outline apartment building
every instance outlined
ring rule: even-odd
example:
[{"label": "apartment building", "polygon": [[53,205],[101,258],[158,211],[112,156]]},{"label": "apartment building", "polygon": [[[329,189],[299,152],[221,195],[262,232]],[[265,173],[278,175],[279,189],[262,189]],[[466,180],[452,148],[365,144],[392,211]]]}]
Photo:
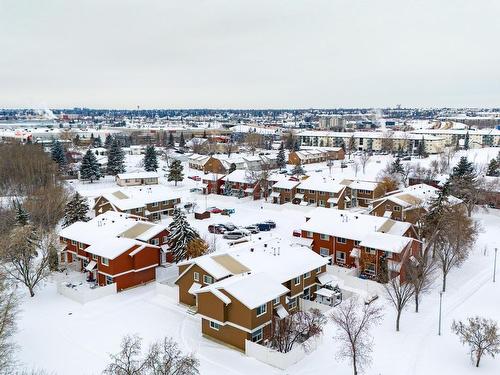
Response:
[{"label": "apartment building", "polygon": [[133,172],[129,173],[123,173],[119,174],[114,178],[118,186],[126,187],[127,186],[155,185],[159,184],[158,183],[159,176],[157,172]]},{"label": "apartment building", "polygon": [[500,147],[500,129],[491,128],[489,129],[469,130],[465,129],[427,129],[415,130],[410,132],[418,136],[431,136],[443,138],[446,146],[451,146],[462,145],[466,137],[469,136],[469,148],[496,147]]},{"label": "apartment building", "polygon": [[322,208],[318,207],[306,216],[306,222],[301,226],[302,238],[312,239],[312,249],[319,254],[330,259],[332,264],[350,268],[357,268],[359,273],[368,278],[374,278],[380,270],[380,264],[382,260],[386,261],[392,278],[400,273],[403,263],[410,255],[417,255],[420,248],[420,242],[416,240],[416,232],[410,223],[395,221],[391,219],[333,209]]},{"label": "apartment building", "polygon": [[340,160],[344,159],[344,150],[340,147],[324,147],[320,149],[303,147],[300,151],[293,151],[289,153],[288,158],[288,164],[294,164],[292,165],[303,164],[308,164],[324,162],[331,160]]},{"label": "apartment building", "polygon": [[95,198],[94,210],[96,215],[109,211],[114,211],[121,212],[147,218],[152,221],[160,220],[162,215],[171,215],[176,205],[180,203],[180,197],[170,189],[165,186],[159,185],[152,185],[148,186],[135,186],[123,187],[110,193],[103,194]]},{"label": "apartment building", "polygon": [[64,247],[60,254],[61,263],[78,264],[80,270],[88,274],[87,279],[95,282],[100,286],[116,283],[118,291],[155,280],[155,267],[172,260],[166,244],[168,232],[166,226],[151,223],[132,215],[110,211],[99,215],[87,222],[77,222],[63,229],[59,233],[60,240]]},{"label": "apartment building", "polygon": [[317,297],[315,293],[328,279],[324,277],[328,260],[320,256],[307,247],[298,245],[282,244],[276,238],[274,241],[260,242],[236,246],[235,248],[214,254],[210,254],[179,263],[179,276],[175,282],[179,287],[179,302],[191,306],[202,318],[202,333],[208,337],[241,350],[245,349],[245,339],[257,342],[265,341],[269,337],[273,317],[282,318],[298,310],[298,298],[313,300]]},{"label": "apartment building", "polygon": [[384,151],[397,152],[403,150],[412,153],[416,153],[419,148],[419,144],[423,141],[425,150],[429,154],[435,154],[443,152],[446,143],[444,138],[435,135],[425,134],[418,134],[411,132],[394,132],[390,131],[382,132],[371,131],[361,132],[341,132],[319,131],[305,131],[297,134],[302,146],[319,147],[338,147],[352,145],[354,149],[359,151],[378,152]]}]

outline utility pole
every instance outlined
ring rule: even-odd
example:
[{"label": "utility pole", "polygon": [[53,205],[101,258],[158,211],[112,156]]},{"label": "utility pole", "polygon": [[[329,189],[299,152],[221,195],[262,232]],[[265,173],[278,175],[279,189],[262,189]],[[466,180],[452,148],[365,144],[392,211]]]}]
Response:
[{"label": "utility pole", "polygon": [[442,297],[443,293],[441,290],[439,293],[440,298],[439,299],[439,318],[438,333],[439,337],[441,334],[441,326],[442,308]]},{"label": "utility pole", "polygon": [[496,281],[496,270],[497,256],[497,252],[498,248],[495,248],[494,263],[494,267],[493,280],[494,284]]}]

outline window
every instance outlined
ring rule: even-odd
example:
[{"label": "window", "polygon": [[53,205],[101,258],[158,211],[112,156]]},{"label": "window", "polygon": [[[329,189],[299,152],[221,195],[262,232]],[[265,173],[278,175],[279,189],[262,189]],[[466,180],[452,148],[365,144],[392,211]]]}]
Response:
[{"label": "window", "polygon": [[311,276],[311,272],[308,272],[304,274],[304,279],[309,278]]},{"label": "window", "polygon": [[167,243],[168,241],[168,236],[163,236],[162,239],[162,243]]},{"label": "window", "polygon": [[213,277],[208,275],[204,275],[203,278],[204,285],[205,284],[212,284],[213,282]]},{"label": "window", "polygon": [[98,256],[96,254],[92,254],[92,259],[96,261],[98,260]]},{"label": "window", "polygon": [[325,234],[320,234],[320,239],[323,240],[329,240],[330,238],[330,236]]},{"label": "window", "polygon": [[82,243],[78,243],[78,245],[79,249],[83,249],[84,248],[84,244]]},{"label": "window", "polygon": [[75,240],[71,240],[71,244],[75,246],[77,245],[77,242]]},{"label": "window", "polygon": [[394,206],[394,211],[399,212],[400,210],[400,206]]},{"label": "window", "polygon": [[320,267],[319,266],[316,270],[316,273],[321,273],[322,272],[322,268]]},{"label": "window", "polygon": [[278,297],[273,300],[273,305],[278,305],[280,302],[280,298]]},{"label": "window", "polygon": [[320,191],[319,194],[320,195],[322,196],[326,194],[325,193],[324,191]]},{"label": "window", "polygon": [[267,311],[267,305],[265,304],[262,305],[256,308],[257,317],[262,315],[266,313]]},{"label": "window", "polygon": [[297,305],[297,303],[296,298],[292,298],[294,299],[290,299],[288,303],[288,308],[290,309],[294,309]]},{"label": "window", "polygon": [[315,202],[315,200],[313,199],[309,199],[309,203],[312,204],[316,203]]},{"label": "window", "polygon": [[109,266],[109,259],[104,257],[101,257],[101,263],[106,266]]},{"label": "window", "polygon": [[310,287],[305,289],[304,290],[302,298],[308,300],[310,300],[311,296],[310,289]]},{"label": "window", "polygon": [[194,280],[195,281],[197,281],[198,283],[199,279],[199,272],[194,272],[193,276]]},{"label": "window", "polygon": [[294,285],[299,285],[300,283],[300,276],[296,277],[294,279]]},{"label": "window", "polygon": [[106,276],[105,281],[107,286],[108,285],[109,285],[113,283],[113,277],[109,276]]},{"label": "window", "polygon": [[324,207],[325,205],[325,201],[323,200],[319,200],[318,204],[319,204],[320,207]]},{"label": "window", "polygon": [[153,202],[152,205],[152,207],[158,207],[159,203],[157,202]]},{"label": "window", "polygon": [[361,241],[354,241],[354,246],[359,246]]},{"label": "window", "polygon": [[366,250],[365,250],[367,254],[374,255],[376,254],[376,250],[372,248],[368,247],[366,247]]},{"label": "window", "polygon": [[337,251],[336,254],[336,262],[341,264],[345,263],[346,254],[345,252]]},{"label": "window", "polygon": [[157,245],[155,246],[159,245],[159,240],[158,238],[154,238],[149,241],[151,243],[149,244],[155,245]]},{"label": "window", "polygon": [[313,238],[313,233],[308,231],[306,233],[306,238]]},{"label": "window", "polygon": [[346,244],[347,240],[345,238],[337,237],[337,243]]},{"label": "window", "polygon": [[330,255],[330,250],[327,248],[322,248],[324,247],[320,248],[320,255],[326,257]]},{"label": "window", "polygon": [[164,201],[160,203],[163,205],[168,205],[168,201]]},{"label": "window", "polygon": [[259,329],[253,332],[252,331],[251,337],[251,341],[254,342],[260,342],[262,340],[263,336],[263,330],[264,329],[260,328]]},{"label": "window", "polygon": [[210,328],[218,331],[220,329],[220,325],[217,323],[213,321],[210,321],[209,324]]},{"label": "window", "polygon": [[309,190],[309,191],[310,194],[314,194],[316,192],[313,190]]}]

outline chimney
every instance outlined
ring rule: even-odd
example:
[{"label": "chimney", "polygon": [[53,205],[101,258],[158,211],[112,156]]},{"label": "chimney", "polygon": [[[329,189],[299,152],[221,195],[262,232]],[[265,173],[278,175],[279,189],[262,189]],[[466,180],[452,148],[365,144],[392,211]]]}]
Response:
[{"label": "chimney", "polygon": [[254,252],[254,248],[250,248],[250,252]]}]

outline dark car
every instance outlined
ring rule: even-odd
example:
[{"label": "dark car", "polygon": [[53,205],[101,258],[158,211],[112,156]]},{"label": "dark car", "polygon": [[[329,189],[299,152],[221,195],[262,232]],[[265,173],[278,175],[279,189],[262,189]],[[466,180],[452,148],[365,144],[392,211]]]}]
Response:
[{"label": "dark car", "polygon": [[226,229],[221,225],[216,224],[214,225],[210,225],[208,226],[208,230],[210,233],[221,234],[225,233],[226,231]]},{"label": "dark car", "polygon": [[276,228],[276,226],[277,226],[275,222],[271,220],[265,220],[267,221],[262,222],[270,225],[272,229]]},{"label": "dark car", "polygon": [[259,223],[254,225],[261,231],[270,231],[271,229],[271,225],[268,223]]}]

